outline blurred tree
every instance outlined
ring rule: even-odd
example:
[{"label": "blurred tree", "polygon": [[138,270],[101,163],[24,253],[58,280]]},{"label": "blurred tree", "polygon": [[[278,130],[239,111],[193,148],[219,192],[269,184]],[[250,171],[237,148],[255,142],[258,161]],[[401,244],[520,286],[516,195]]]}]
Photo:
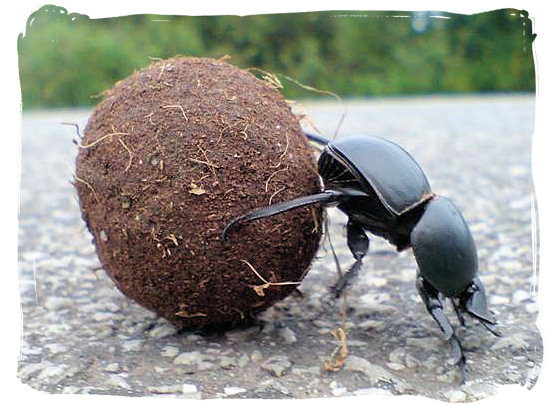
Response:
[{"label": "blurred tree", "polygon": [[[140,15],[93,20],[60,7],[45,6],[29,16],[25,34],[18,37],[20,77],[24,107],[47,107],[94,104],[98,101],[93,97],[110,88],[116,82],[149,63],[152,58],[166,58],[176,55],[192,55],[218,58],[230,54],[233,63],[244,68],[255,67],[289,76],[305,84],[337,93],[344,97],[443,92],[504,91],[535,91],[535,71],[531,44],[534,38],[531,22],[526,11],[504,9],[470,16],[436,12],[313,12],[289,14],[239,16],[174,16]],[[318,96],[286,81],[284,92],[289,97],[313,97]]]}]

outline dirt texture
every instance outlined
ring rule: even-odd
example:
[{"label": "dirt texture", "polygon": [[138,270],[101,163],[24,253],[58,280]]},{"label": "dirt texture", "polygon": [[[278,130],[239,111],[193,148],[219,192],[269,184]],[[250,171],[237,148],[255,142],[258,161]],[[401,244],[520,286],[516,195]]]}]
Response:
[{"label": "dirt texture", "polygon": [[312,150],[284,98],[274,85],[222,60],[181,57],[156,62],[115,85],[92,113],[80,142],[74,183],[77,189],[83,218],[93,236],[98,256],[105,270],[125,295],[184,329],[227,326],[249,321],[258,313],[292,292],[305,275],[319,245],[321,214],[317,208],[304,208],[248,224],[234,233],[224,243],[220,234],[230,220],[250,210],[292,198],[318,192],[320,187]]}]

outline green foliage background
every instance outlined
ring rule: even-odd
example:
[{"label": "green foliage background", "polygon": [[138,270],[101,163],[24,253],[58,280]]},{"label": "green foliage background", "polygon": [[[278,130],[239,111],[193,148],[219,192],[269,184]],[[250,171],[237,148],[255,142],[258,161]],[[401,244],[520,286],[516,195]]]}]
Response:
[{"label": "green foliage background", "polygon": [[[375,11],[321,12],[244,16],[169,16],[139,15],[105,19],[92,19],[57,6],[44,6],[29,17],[25,33],[18,37],[18,46],[23,108],[35,107],[83,106],[97,103],[97,96],[134,71],[148,64],[155,58],[167,58],[178,54],[219,58],[230,54],[232,63],[244,68],[254,67],[289,76],[304,84],[336,93],[344,97],[450,92],[535,91],[535,70],[531,44],[534,38],[528,12],[511,9],[498,10],[469,16],[448,13],[390,12]],[[313,97],[317,96],[287,81],[283,91],[289,97]]]}]

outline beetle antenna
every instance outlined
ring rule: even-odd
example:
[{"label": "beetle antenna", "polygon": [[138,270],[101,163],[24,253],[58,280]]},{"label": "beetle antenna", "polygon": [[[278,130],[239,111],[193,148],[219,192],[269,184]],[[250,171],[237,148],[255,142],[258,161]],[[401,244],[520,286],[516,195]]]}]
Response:
[{"label": "beetle antenna", "polygon": [[333,139],[333,141],[337,138],[338,134],[339,131],[347,114],[347,108],[344,104],[344,110],[342,114],[336,127]]},{"label": "beetle antenna", "polygon": [[76,130],[77,135],[81,141],[83,137],[80,132],[79,125],[77,123],[67,122],[63,122],[60,124],[70,126],[74,126]]}]

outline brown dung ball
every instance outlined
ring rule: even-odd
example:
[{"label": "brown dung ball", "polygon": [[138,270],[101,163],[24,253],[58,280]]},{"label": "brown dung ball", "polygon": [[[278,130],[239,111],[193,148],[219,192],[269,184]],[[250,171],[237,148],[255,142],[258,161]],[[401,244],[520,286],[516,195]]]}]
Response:
[{"label": "brown dung ball", "polygon": [[157,62],[116,84],[94,111],[89,119],[77,156],[75,181],[83,217],[93,237],[98,255],[103,267],[123,293],[140,304],[184,329],[230,326],[247,320],[289,294],[304,277],[317,250],[320,238],[321,213],[319,208],[303,208],[247,224],[222,242],[221,232],[230,220],[253,209],[293,198],[318,192],[320,187],[312,152],[296,118],[278,90],[265,81],[222,60],[181,57]]}]

